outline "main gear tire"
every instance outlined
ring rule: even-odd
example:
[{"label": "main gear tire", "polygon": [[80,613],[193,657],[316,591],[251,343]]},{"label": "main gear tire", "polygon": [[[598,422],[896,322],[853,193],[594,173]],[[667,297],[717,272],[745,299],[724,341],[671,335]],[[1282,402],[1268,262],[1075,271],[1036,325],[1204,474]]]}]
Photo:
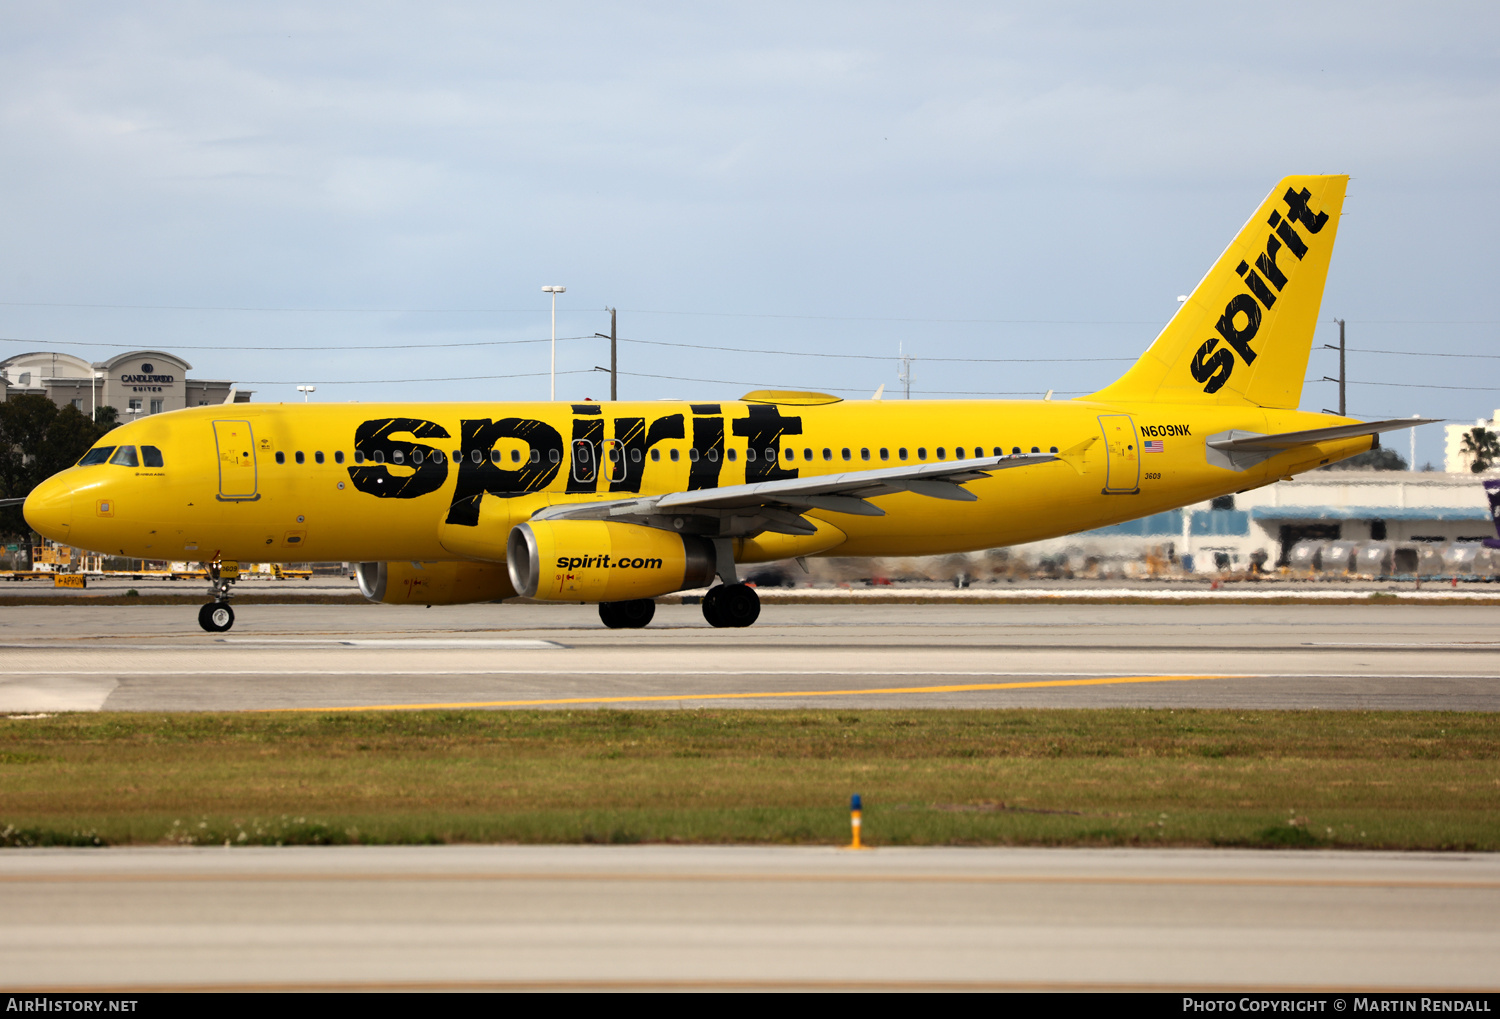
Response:
[{"label": "main gear tire", "polygon": [[751,626],[758,618],[760,611],[760,601],[754,588],[744,584],[735,584],[717,588],[721,593],[718,600],[718,613],[723,622],[718,625],[740,628]]},{"label": "main gear tire", "polygon": [[726,627],[731,624],[724,618],[720,607],[721,597],[724,588],[720,586],[709,589],[702,598],[701,607],[705,620],[712,626],[718,628]]},{"label": "main gear tire", "polygon": [[219,633],[228,631],[234,624],[234,611],[227,602],[210,602],[201,607],[198,617],[199,624],[202,629],[211,633]]},{"label": "main gear tire", "polygon": [[642,628],[649,624],[654,616],[655,602],[651,599],[638,599],[620,602],[599,604],[599,614],[602,622],[609,628]]}]

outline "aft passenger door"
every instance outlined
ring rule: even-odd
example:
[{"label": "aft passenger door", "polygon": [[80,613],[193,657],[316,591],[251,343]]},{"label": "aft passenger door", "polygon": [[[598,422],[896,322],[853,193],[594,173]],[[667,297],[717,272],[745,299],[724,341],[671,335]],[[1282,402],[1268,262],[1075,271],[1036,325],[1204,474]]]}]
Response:
[{"label": "aft passenger door", "polygon": [[257,484],[257,468],[253,433],[249,421],[213,421],[219,471],[219,492],[217,498],[221,501],[258,501]]},{"label": "aft passenger door", "polygon": [[1107,468],[1104,494],[1133,494],[1139,492],[1140,469],[1139,444],[1132,418],[1128,415],[1100,415],[1099,420],[1106,441],[1107,457]]}]

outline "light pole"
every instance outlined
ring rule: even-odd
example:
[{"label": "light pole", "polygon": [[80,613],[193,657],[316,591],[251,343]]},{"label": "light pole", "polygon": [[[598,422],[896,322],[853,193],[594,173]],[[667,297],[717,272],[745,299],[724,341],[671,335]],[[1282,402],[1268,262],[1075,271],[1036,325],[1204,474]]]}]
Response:
[{"label": "light pole", "polygon": [[316,391],[316,385],[298,385],[296,388],[298,392],[302,393],[304,396],[304,403],[308,402],[308,395]]},{"label": "light pole", "polygon": [[97,422],[97,398],[96,394],[97,384],[103,377],[103,373],[95,371],[91,373],[91,421]]},{"label": "light pole", "polygon": [[542,291],[551,295],[551,361],[549,395],[549,400],[555,400],[556,337],[555,314],[557,294],[566,292],[566,287],[558,285],[543,286]]}]

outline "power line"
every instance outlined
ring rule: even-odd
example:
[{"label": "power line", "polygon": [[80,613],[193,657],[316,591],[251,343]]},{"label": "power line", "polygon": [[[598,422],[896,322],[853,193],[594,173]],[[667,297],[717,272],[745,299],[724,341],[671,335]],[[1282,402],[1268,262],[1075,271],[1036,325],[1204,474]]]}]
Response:
[{"label": "power line", "polygon": [[[622,342],[659,346],[727,352],[766,354],[774,355],[886,361],[900,360],[900,356],[880,355],[865,355],[730,347],[662,341],[643,340],[621,337]],[[913,361],[957,363],[1040,363],[1135,362],[1136,357],[1078,358],[956,358],[911,356]]]},{"label": "power line", "polygon": [[[550,372],[531,372],[502,375],[471,375],[448,377],[384,379],[349,380],[334,380],[314,378],[310,382],[319,385],[354,385],[432,382],[455,382],[511,379],[549,376]],[[308,379],[299,377],[295,380],[244,380],[236,384],[251,385],[289,385],[306,383]],[[556,373],[560,375],[585,374],[593,374],[593,370],[570,370]]]},{"label": "power line", "polygon": [[[550,342],[547,338],[535,339],[478,341],[448,343],[416,344],[353,345],[330,347],[320,347],[307,345],[281,346],[233,346],[173,345],[174,350],[205,350],[223,352],[252,351],[317,351],[330,352],[362,350],[386,350],[390,349],[411,350],[497,346],[542,343]],[[100,347],[125,349],[134,348],[135,344],[95,342],[65,341],[68,346]],[[13,338],[0,338],[0,342],[14,342],[18,343],[35,342]],[[591,336],[558,337],[559,340],[591,339]]]}]

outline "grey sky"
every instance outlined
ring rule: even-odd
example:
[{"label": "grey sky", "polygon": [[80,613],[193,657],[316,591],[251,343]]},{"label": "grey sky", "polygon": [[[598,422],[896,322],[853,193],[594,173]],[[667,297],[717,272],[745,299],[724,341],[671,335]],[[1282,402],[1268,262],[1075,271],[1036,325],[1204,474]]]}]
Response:
[{"label": "grey sky", "polygon": [[[624,371],[721,383],[625,376],[621,395],[729,397],[766,383],[867,393],[894,378],[898,343],[914,356],[917,393],[1086,391],[1107,382],[1126,362],[961,364],[926,358],[1134,358],[1279,176],[1299,171],[1354,174],[1323,313],[1349,319],[1351,347],[1498,355],[1490,247],[1500,225],[1496,163],[1500,100],[1496,8],[1487,4],[769,5],[248,4],[34,5],[6,3],[0,43],[0,337],[0,354],[53,347],[104,356],[107,343],[184,351],[200,376],[244,379],[260,399],[296,399],[293,384],[312,380],[326,400],[544,398],[546,378],[471,379],[546,370],[546,344],[421,349],[435,344],[546,338],[545,283],[561,283],[560,335],[607,331],[606,303],[621,307],[621,335],[641,340],[885,357],[875,361],[741,354],[622,344]],[[1495,360],[1356,354],[1349,374],[1360,382],[1479,387],[1478,391],[1352,386],[1352,412],[1473,418],[1500,404]],[[559,343],[561,370],[607,363],[598,341]],[[406,311],[192,311],[34,306],[45,304]],[[564,375],[559,396],[608,395],[603,376]],[[1308,385],[1304,407],[1334,406],[1334,386]],[[340,381],[465,377],[464,381],[348,385]],[[1439,457],[1439,429],[1419,443],[1419,459]],[[1316,353],[1309,376],[1333,373],[1333,358]],[[385,351],[319,350],[357,344],[394,344]]]}]

